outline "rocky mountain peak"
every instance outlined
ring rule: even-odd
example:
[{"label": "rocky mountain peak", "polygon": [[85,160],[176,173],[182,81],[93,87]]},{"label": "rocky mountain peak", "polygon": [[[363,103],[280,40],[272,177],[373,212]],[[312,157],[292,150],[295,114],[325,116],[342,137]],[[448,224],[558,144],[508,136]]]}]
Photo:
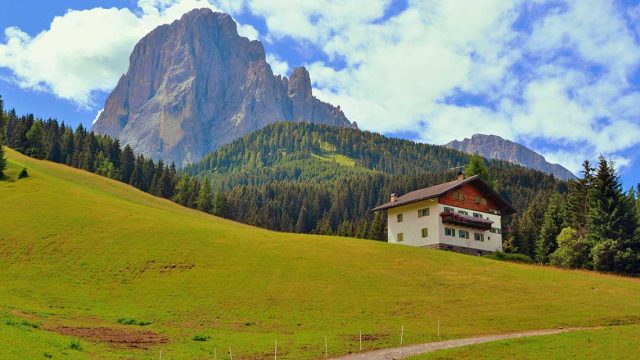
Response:
[{"label": "rocky mountain peak", "polygon": [[487,158],[507,161],[553,175],[558,179],[567,180],[576,178],[572,172],[560,165],[547,162],[543,156],[528,148],[523,145],[505,139],[496,135],[475,134],[470,138],[466,138],[461,141],[455,140],[444,145],[451,148],[465,152],[479,155]]},{"label": "rocky mountain peak", "polygon": [[173,23],[158,27],[140,40],[131,54],[129,68],[107,99],[102,113],[92,128],[94,132],[119,138],[122,143],[131,145],[134,150],[148,156],[182,165],[200,160],[203,155],[245,134],[277,121],[307,121],[338,126],[353,126],[340,109],[313,97],[310,76],[305,68],[295,68],[289,79],[274,75],[266,60],[264,48],[259,41],[252,41],[239,35],[234,21],[228,14],[216,13],[208,9],[197,9],[189,12]]}]

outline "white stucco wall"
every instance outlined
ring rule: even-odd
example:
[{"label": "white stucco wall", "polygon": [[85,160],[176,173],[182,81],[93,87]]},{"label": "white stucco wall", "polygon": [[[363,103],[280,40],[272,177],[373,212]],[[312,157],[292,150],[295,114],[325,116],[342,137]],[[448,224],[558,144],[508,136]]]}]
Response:
[{"label": "white stucco wall", "polygon": [[[440,220],[437,199],[431,199],[394,208],[388,209],[388,242],[393,243],[398,243],[397,238],[398,233],[403,233],[404,240],[400,244],[414,246],[424,246],[438,243],[439,239],[439,226]],[[429,215],[418,218],[418,209],[429,208]],[[422,238],[422,228],[428,228],[428,237]],[[403,222],[397,223],[397,214],[403,213]]]},{"label": "white stucco wall", "polygon": [[[388,242],[414,246],[425,246],[439,243],[489,251],[502,251],[502,234],[455,225],[443,224],[439,214],[444,211],[445,206],[453,208],[456,213],[460,210],[467,211],[471,217],[475,213],[482,214],[483,218],[493,221],[493,227],[501,230],[501,216],[447,205],[439,204],[436,198],[392,208],[388,210]],[[429,208],[429,215],[418,218],[418,209]],[[455,236],[445,236],[445,227],[455,228]],[[459,238],[459,230],[465,230],[469,232],[469,239]],[[473,233],[480,233],[484,235],[484,241],[476,241]],[[428,228],[428,236],[423,239],[422,234],[422,228]],[[399,213],[403,213],[403,222],[397,223],[397,217]],[[398,242],[398,233],[403,233],[403,242]]]}]

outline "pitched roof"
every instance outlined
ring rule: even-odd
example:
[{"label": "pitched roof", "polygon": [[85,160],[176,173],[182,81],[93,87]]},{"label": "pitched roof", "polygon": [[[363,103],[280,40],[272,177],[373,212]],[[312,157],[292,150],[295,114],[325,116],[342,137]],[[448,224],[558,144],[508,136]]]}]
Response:
[{"label": "pitched roof", "polygon": [[456,190],[466,184],[473,183],[481,187],[484,193],[488,193],[491,198],[496,202],[503,214],[509,214],[514,213],[517,211],[505,200],[488,184],[477,175],[461,180],[456,180],[413,191],[398,197],[396,201],[383,204],[373,209],[373,211],[378,211],[425,200],[435,198],[441,196],[450,191]]}]

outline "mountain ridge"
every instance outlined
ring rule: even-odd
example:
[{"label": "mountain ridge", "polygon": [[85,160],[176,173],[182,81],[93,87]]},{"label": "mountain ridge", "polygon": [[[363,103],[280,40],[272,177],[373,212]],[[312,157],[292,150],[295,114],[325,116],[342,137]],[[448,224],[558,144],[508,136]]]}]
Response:
[{"label": "mountain ridge", "polygon": [[357,126],[349,121],[340,108],[321,101],[313,96],[309,72],[303,67],[296,68],[288,78],[275,75],[266,60],[264,48],[260,42],[242,37],[237,33],[237,27],[230,15],[196,8],[172,23],[157,27],[138,42],[131,55],[129,68],[105,102],[104,109],[92,127],[93,132],[117,138],[138,152],[156,159],[175,162],[179,166],[197,161],[209,152],[245,134],[277,121],[307,121],[346,127]]},{"label": "mountain ridge", "polygon": [[575,174],[558,164],[548,162],[543,156],[523,145],[503,138],[497,135],[488,134],[475,134],[470,138],[464,138],[462,141],[454,140],[444,145],[446,147],[492,159],[503,160],[547,173],[552,175],[561,180],[568,180],[576,178]]}]

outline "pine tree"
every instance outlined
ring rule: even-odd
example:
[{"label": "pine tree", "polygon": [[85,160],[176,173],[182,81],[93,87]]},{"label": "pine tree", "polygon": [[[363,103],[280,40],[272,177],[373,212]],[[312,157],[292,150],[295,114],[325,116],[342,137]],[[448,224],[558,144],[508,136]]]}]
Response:
[{"label": "pine tree", "polygon": [[45,135],[41,121],[35,121],[29,130],[26,134],[26,137],[28,141],[28,147],[26,151],[26,154],[35,158],[42,159],[46,158],[46,152]]},{"label": "pine tree", "polygon": [[4,172],[6,168],[6,162],[4,146],[3,140],[0,136],[0,178],[1,180],[4,176]]},{"label": "pine tree", "polygon": [[369,229],[369,233],[367,237],[373,240],[386,240],[384,232],[384,225],[383,212],[377,211],[374,215],[373,221]]},{"label": "pine tree", "polygon": [[223,193],[221,189],[218,189],[215,198],[213,205],[213,212],[216,216],[223,217],[227,217],[228,215],[228,205],[227,200],[224,193]]},{"label": "pine tree", "polygon": [[307,207],[303,205],[300,209],[296,223],[294,231],[297,233],[303,233],[307,232],[309,227],[308,222],[308,212]]},{"label": "pine tree", "polygon": [[582,165],[583,167],[583,178],[576,180],[570,180],[568,184],[568,191],[565,210],[565,227],[570,227],[576,230],[580,236],[587,233],[587,218],[589,201],[588,200],[588,190],[590,189],[593,178],[593,169],[589,161],[585,160]]},{"label": "pine tree", "polygon": [[210,183],[207,177],[205,180],[200,189],[196,202],[196,206],[198,210],[209,213],[212,211],[213,207],[212,191]]},{"label": "pine tree", "polygon": [[536,243],[535,254],[535,260],[540,263],[549,263],[549,255],[555,251],[557,247],[556,237],[560,234],[564,220],[564,212],[562,198],[559,194],[555,193],[551,197],[545,213],[539,235]]},{"label": "pine tree", "polygon": [[485,159],[478,155],[473,155],[468,163],[465,168],[465,175],[469,177],[471,176],[478,175],[485,181],[489,181],[489,172],[484,160]]},{"label": "pine tree", "polygon": [[637,217],[632,205],[632,201],[622,192],[620,180],[613,165],[600,155],[597,172],[593,179],[593,184],[589,192],[588,238],[592,245],[592,258],[594,269],[604,271],[614,271],[624,273],[640,273],[639,262],[640,247],[637,236]]},{"label": "pine tree", "polygon": [[172,202],[173,201],[184,206],[187,206],[192,195],[192,191],[191,187],[192,183],[188,175],[183,174],[178,181],[176,185],[174,194],[172,198]]},{"label": "pine tree", "polygon": [[120,171],[120,178],[122,182],[126,183],[130,183],[131,177],[135,167],[135,157],[132,148],[128,145],[126,145],[122,152],[119,173]]}]

